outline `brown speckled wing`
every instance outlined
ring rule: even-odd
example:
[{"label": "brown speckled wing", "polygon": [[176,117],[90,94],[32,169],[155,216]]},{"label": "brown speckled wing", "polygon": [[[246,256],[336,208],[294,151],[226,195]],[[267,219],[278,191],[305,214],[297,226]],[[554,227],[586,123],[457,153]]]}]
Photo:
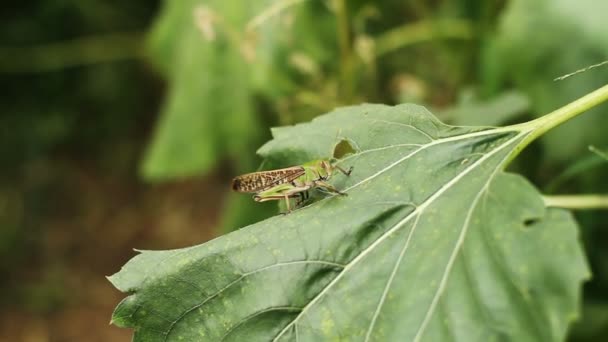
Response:
[{"label": "brown speckled wing", "polygon": [[290,182],[305,173],[304,167],[299,166],[296,166],[288,168],[257,172],[245,174],[234,178],[232,182],[232,190],[239,192],[252,193],[262,191],[278,185]]}]

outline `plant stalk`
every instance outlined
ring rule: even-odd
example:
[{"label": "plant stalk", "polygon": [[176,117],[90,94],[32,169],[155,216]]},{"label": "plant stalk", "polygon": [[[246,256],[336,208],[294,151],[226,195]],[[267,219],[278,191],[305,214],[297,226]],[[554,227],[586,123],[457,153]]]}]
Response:
[{"label": "plant stalk", "polygon": [[528,137],[529,142],[544,134],[548,131],[598,105],[608,100],[608,84],[564,106],[546,115],[521,125],[525,128],[529,129],[531,133]]},{"label": "plant stalk", "polygon": [[121,33],[78,38],[70,40],[27,47],[0,47],[0,73],[34,73],[51,72],[79,66],[87,66],[110,62],[141,58],[144,54],[143,44],[145,35],[136,31],[135,33]]},{"label": "plant stalk", "polygon": [[550,130],[569,120],[602,103],[608,100],[608,84],[550,113],[531,121],[519,124],[497,128],[494,130],[499,131],[516,129],[523,133],[527,133],[525,137],[511,153],[509,157],[506,161],[507,165],[513,159],[528,145],[537,138],[541,136]]},{"label": "plant stalk", "polygon": [[586,195],[560,195],[542,196],[546,206],[551,207],[558,207],[568,209],[579,210],[608,209],[608,195],[592,194]]},{"label": "plant stalk", "polygon": [[335,7],[337,19],[337,30],[340,59],[340,64],[339,68],[340,76],[340,94],[342,98],[342,102],[349,103],[351,98],[353,84],[351,75],[352,71],[352,53],[349,22],[347,3],[348,0],[335,0]]},{"label": "plant stalk", "polygon": [[291,7],[296,5],[306,0],[286,0],[282,1],[278,1],[273,4],[257,15],[251,20],[250,20],[246,26],[246,31],[251,31],[256,29],[261,26],[267,21],[272,18],[279,15],[282,12],[290,7]]},{"label": "plant stalk", "polygon": [[431,41],[434,39],[456,39],[469,40],[473,38],[474,34],[474,29],[471,23],[467,20],[455,19],[443,19],[439,20],[423,20],[413,23],[409,23],[386,32],[376,38],[376,45],[375,52],[377,57],[379,57],[404,47],[419,43]]}]

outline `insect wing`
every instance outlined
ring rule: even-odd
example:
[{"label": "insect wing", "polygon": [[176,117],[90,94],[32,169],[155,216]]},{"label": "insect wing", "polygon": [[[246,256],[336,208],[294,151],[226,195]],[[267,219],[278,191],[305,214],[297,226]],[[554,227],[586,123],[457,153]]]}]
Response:
[{"label": "insect wing", "polygon": [[305,173],[305,169],[300,166],[274,170],[255,172],[239,176],[233,179],[232,186],[233,190],[239,192],[247,192],[251,193],[266,190],[278,185],[287,183],[292,181]]}]

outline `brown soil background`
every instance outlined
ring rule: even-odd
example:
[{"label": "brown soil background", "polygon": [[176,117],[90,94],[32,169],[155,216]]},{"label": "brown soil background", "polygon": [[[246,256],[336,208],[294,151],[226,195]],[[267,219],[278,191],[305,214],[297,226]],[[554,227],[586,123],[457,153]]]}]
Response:
[{"label": "brown soil background", "polygon": [[109,324],[113,309],[125,296],[113,287],[106,277],[116,272],[136,253],[133,249],[169,249],[199,244],[212,238],[221,208],[223,195],[229,188],[227,181],[217,173],[204,177],[161,185],[148,185],[140,183],[134,175],[127,175],[110,177],[82,164],[67,162],[62,167],[66,185],[55,189],[51,195],[58,204],[41,222],[40,235],[35,251],[26,253],[24,266],[4,279],[2,307],[0,311],[0,341],[44,342],[49,341],[131,341],[132,332]]}]

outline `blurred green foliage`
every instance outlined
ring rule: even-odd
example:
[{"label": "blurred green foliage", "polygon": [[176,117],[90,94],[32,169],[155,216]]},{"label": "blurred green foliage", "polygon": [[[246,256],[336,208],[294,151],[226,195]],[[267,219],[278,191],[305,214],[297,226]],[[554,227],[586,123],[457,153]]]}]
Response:
[{"label": "blurred green foliage", "polygon": [[[575,1],[565,0],[514,0],[509,3],[500,19],[500,23],[497,33],[488,43],[483,55],[483,70],[482,83],[487,93],[494,94],[501,92],[506,84],[511,84],[527,94],[531,98],[532,112],[535,116],[542,115],[572,100],[605,84],[608,77],[608,68],[599,68],[556,83],[553,79],[585,66],[597,63],[608,59],[608,46],[604,13],[608,13],[608,2],[599,2],[592,0]],[[580,154],[592,143],[604,145],[608,144],[608,137],[602,128],[608,127],[608,116],[602,115],[603,109],[598,107],[591,113],[557,129],[544,139],[545,152],[543,158],[553,161],[568,161]],[[569,144],[563,143],[566,138]]]},{"label": "blurred green foliage", "polygon": [[[260,142],[261,125],[254,115],[253,98],[249,72],[240,55],[237,31],[217,32],[217,21],[221,20],[222,26],[240,28],[251,12],[247,5],[237,6],[232,2],[221,1],[209,2],[224,15],[219,19],[217,14],[197,1],[165,2],[165,7],[151,34],[150,43],[152,56],[161,67],[172,85],[169,91],[161,114],[162,118],[143,166],[143,175],[150,180],[193,175],[209,171],[221,157],[229,156],[249,167],[253,165],[249,156],[238,151],[251,150],[248,146]],[[203,25],[209,28],[208,38],[200,29]]]},{"label": "blurred green foliage", "polygon": [[[3,110],[0,114],[0,273],[16,270],[37,245],[43,221],[56,216],[70,216],[79,203],[78,194],[67,191],[75,182],[66,170],[65,161],[77,160],[104,174],[136,174],[131,161],[141,157],[139,172],[145,180],[168,181],[218,171],[228,177],[260,167],[254,151],[269,138],[269,126],[297,124],[339,106],[364,102],[396,103],[413,102],[434,108],[445,122],[461,124],[504,124],[540,116],[606,83],[608,67],[600,67],[557,82],[553,78],[608,59],[608,42],[603,18],[608,11],[608,2],[592,0],[457,0],[453,1],[289,0],[240,1],[206,0],[119,2],[115,1],[37,0],[9,4],[0,16],[0,72]],[[586,149],[591,144],[606,152],[608,119],[604,106],[564,125],[530,148],[512,165],[543,190],[552,193],[608,193],[608,165]],[[608,214],[604,211],[577,213],[594,276],[584,295],[592,307],[574,331],[583,340],[603,340],[607,320],[592,319],[596,312],[608,312]],[[247,196],[229,194],[225,200],[223,226],[228,229],[245,225],[276,213],[276,206],[255,203]],[[162,97],[162,85],[149,63],[166,79],[166,95]]]}]

